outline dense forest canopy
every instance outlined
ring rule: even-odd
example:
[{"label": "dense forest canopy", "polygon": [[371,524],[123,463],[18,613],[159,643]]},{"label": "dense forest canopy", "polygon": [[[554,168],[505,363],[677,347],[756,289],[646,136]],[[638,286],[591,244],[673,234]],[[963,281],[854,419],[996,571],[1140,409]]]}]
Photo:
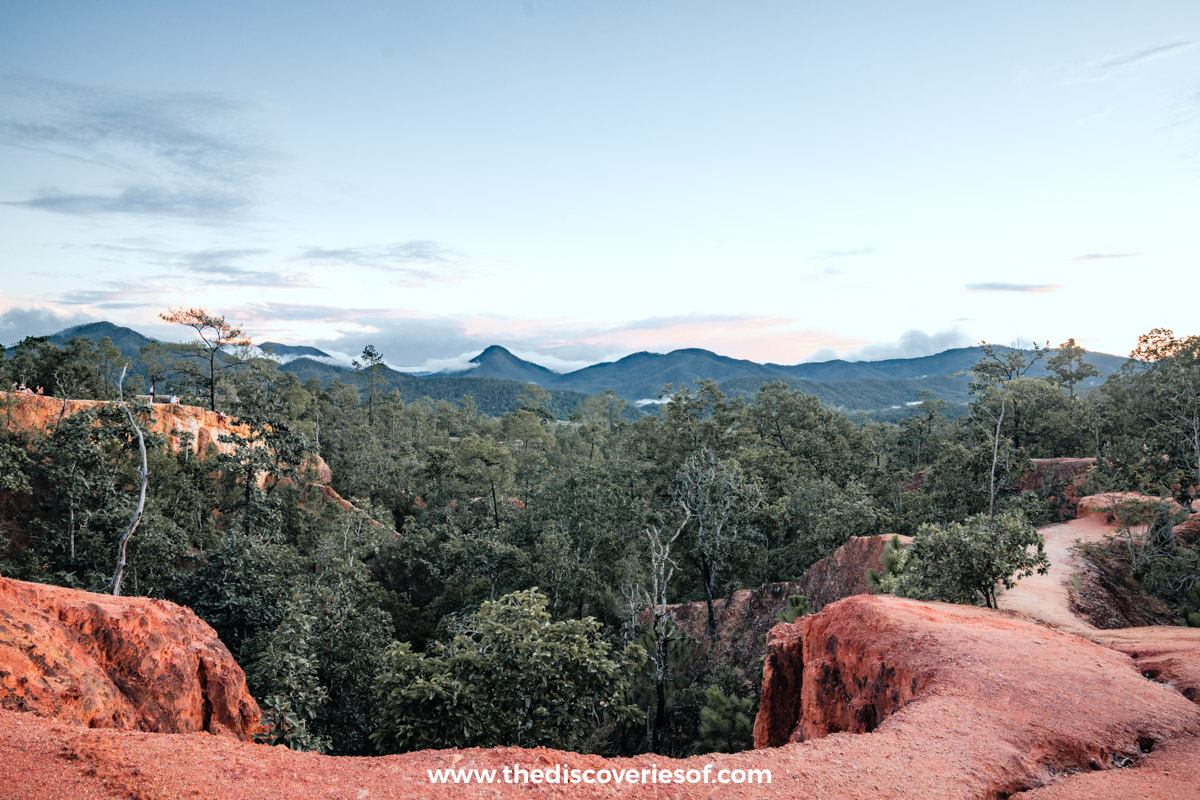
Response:
[{"label": "dense forest canopy", "polygon": [[[131,414],[112,403],[56,419],[42,431],[6,424],[0,436],[0,569],[6,576],[101,591],[109,587],[119,534],[128,527],[141,478],[135,428],[149,431],[149,381],[174,390],[245,424],[248,436],[229,436],[223,453],[198,454],[148,433],[149,484],[140,525],[129,543],[124,591],[186,603],[214,627],[239,661],[270,720],[269,739],[296,747],[358,754],[414,747],[535,743],[612,753],[684,753],[746,746],[749,724],[719,725],[714,720],[752,719],[759,677],[718,659],[659,612],[668,604],[689,600],[711,605],[737,588],[793,579],[854,536],[893,532],[917,537],[878,580],[893,591],[959,602],[993,603],[997,584],[1045,566],[1034,527],[1059,518],[1063,485],[1050,481],[1028,488],[1030,458],[1096,457],[1089,490],[1134,490],[1191,504],[1200,481],[1200,339],[1158,330],[1145,335],[1129,362],[1092,392],[1079,391],[1091,374],[1081,347],[1065,342],[1054,354],[985,347],[970,373],[967,413],[956,415],[930,393],[897,423],[848,416],[777,380],[730,395],[712,380],[667,389],[658,413],[629,416],[627,401],[610,390],[579,398],[567,415],[553,392],[527,384],[504,414],[481,413],[474,403],[410,398],[382,378],[378,352],[364,352],[351,380],[302,378],[234,346],[144,344],[140,356],[148,380],[124,386]],[[112,341],[26,339],[2,355],[0,379],[57,398],[114,399],[126,358]],[[1185,615],[1196,612],[1197,552],[1171,540],[1141,565],[1157,593]],[[332,469],[332,488],[355,507],[349,511],[307,488],[316,455]],[[516,688],[513,676],[542,674],[553,664],[554,680]],[[0,402],[0,419],[8,420],[23,394],[9,391]]]}]

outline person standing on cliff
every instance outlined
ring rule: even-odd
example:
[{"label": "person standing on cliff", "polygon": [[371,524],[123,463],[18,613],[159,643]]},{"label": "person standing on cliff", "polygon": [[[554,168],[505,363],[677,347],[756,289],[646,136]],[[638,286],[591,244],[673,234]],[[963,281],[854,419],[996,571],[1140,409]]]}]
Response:
[{"label": "person standing on cliff", "polygon": [[149,399],[151,406],[155,401],[155,385],[152,381],[149,388]]}]

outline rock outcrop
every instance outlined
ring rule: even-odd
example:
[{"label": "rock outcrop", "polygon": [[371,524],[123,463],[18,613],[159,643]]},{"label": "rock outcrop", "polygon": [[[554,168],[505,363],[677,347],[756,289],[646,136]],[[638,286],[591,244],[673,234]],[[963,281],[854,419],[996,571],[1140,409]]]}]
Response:
[{"label": "rock outcrop", "polygon": [[166,733],[208,732],[247,740],[259,729],[260,711],[247,690],[244,674],[212,629],[189,610],[166,601],[110,596],[0,578],[0,707],[32,713],[91,728],[117,728]]},{"label": "rock outcrop", "polygon": [[[780,747],[675,760],[650,754],[621,759],[537,749],[508,748],[426,751],[374,759],[325,757],[206,736],[169,736],[111,730],[91,730],[29,715],[0,711],[0,782],[14,799],[53,796],[139,797],[438,798],[480,797],[697,798],[958,799],[992,800],[1043,787],[1044,797],[1195,798],[1196,737],[1200,734],[1200,709],[1171,688],[1144,678],[1129,656],[999,611],[859,595],[827,606],[821,613],[775,629],[759,725]],[[544,769],[556,766],[582,770],[692,770],[699,779],[707,767],[713,783],[665,784],[523,784],[503,781],[503,768]],[[497,770],[493,784],[449,785],[430,782],[429,769]],[[715,783],[720,770],[770,770],[771,785]],[[1128,795],[1104,793],[1111,785],[1132,790]]]},{"label": "rock outcrop", "polygon": [[[151,405],[151,418],[150,431],[164,437],[173,451],[179,452],[186,440],[197,455],[204,456],[212,445],[220,454],[232,454],[235,445],[221,440],[228,435],[247,437],[251,431],[227,415],[213,412],[199,407],[175,404],[157,403]],[[55,426],[61,418],[107,405],[105,401],[63,399],[37,395],[0,392],[0,398],[6,407],[0,418],[8,429],[47,430]],[[328,466],[320,456],[314,456],[311,465],[315,482],[322,484],[330,483],[332,475]]]},{"label": "rock outcrop", "polygon": [[[793,582],[795,590],[790,594],[802,594],[806,596],[813,611],[820,611],[825,605],[850,596],[872,593],[865,577],[869,569],[881,570],[881,559],[883,548],[892,537],[890,534],[860,537],[852,537],[832,554],[812,565],[798,581]],[[911,537],[899,536],[900,541],[906,546],[912,542]]]},{"label": "rock outcrop", "polygon": [[755,729],[756,747],[773,747],[793,742],[823,740],[838,732],[875,734],[838,741],[848,763],[896,757],[889,745],[919,730],[927,737],[927,752],[904,754],[913,769],[952,769],[963,779],[960,788],[947,788],[947,797],[996,797],[1045,784],[1065,773],[1130,765],[1161,742],[1191,742],[1200,732],[1200,711],[1176,691],[1145,679],[1131,658],[1111,649],[986,609],[876,597],[853,597],[771,633],[760,710]]},{"label": "rock outcrop", "polygon": [[[805,595],[812,611],[818,611],[826,605],[845,597],[871,592],[866,580],[867,569],[880,569],[882,549],[891,536],[877,535],[852,538],[830,555],[814,564],[799,579],[785,583],[771,583],[754,590],[738,590],[728,599],[722,598],[714,601],[714,614],[717,625],[715,642],[709,643],[706,605],[702,602],[673,604],[667,607],[667,615],[691,637],[708,645],[709,653],[730,661],[745,672],[756,671],[764,636],[778,622],[777,614],[786,607],[787,598],[794,595]],[[899,537],[906,545],[912,541],[909,537]]]},{"label": "rock outcrop", "polygon": [[1088,474],[1095,467],[1096,458],[1043,458],[1029,460],[1033,468],[1021,479],[1018,489],[1036,492],[1045,499],[1049,507],[1055,511],[1057,522],[1074,517],[1076,504],[1082,493],[1085,480]]}]

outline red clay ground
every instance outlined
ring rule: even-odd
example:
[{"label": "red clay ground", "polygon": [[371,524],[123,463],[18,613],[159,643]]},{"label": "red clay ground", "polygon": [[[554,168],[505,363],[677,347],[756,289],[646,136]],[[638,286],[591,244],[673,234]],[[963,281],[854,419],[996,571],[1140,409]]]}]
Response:
[{"label": "red clay ground", "polygon": [[0,578],[0,708],[31,713],[90,728],[110,727],[168,733],[207,731],[249,740],[259,728],[260,710],[246,688],[244,673],[210,627],[187,609],[165,601],[111,596]]},{"label": "red clay ground", "polygon": [[[1127,656],[1033,623],[981,609],[870,596],[845,599],[804,620],[805,684],[822,697],[803,711],[810,742],[725,756],[699,757],[680,762],[649,756],[614,760],[543,750],[430,751],[375,759],[322,757],[200,734],[168,735],[80,728],[26,714],[0,712],[0,784],[14,798],[69,797],[370,798],[545,797],[898,798],[999,797],[1077,771],[1104,769],[1137,756],[1139,740],[1165,744],[1200,735],[1200,708],[1168,688],[1143,678]],[[428,783],[427,768],[565,764],[578,768],[702,767],[711,761],[715,768],[768,768],[774,773],[771,786],[435,786]],[[897,690],[911,688],[910,674],[920,684],[912,699],[889,717],[870,711]],[[870,734],[823,733],[841,728],[860,729],[866,719],[879,724]]]}]

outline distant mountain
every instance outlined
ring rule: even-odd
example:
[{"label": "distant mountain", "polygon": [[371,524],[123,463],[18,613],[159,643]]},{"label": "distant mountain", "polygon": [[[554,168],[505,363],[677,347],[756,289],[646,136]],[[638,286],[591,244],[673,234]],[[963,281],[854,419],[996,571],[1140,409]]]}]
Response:
[{"label": "distant mountain", "polygon": [[[434,401],[446,401],[460,403],[469,395],[480,412],[491,415],[498,415],[520,408],[521,397],[530,381],[520,381],[484,376],[465,377],[453,375],[441,375],[418,377],[380,365],[370,369],[383,378],[383,392],[397,391],[406,403],[428,398]],[[295,374],[302,383],[314,378],[327,385],[335,381],[356,386],[363,396],[368,389],[369,377],[367,373],[352,371],[307,357],[300,357],[281,365],[279,369]],[[567,418],[587,396],[583,393],[557,388],[549,388],[551,412],[561,419]]]},{"label": "distant mountain", "polygon": [[641,352],[627,356],[617,361],[597,364],[557,377],[557,385],[594,395],[612,388],[619,396],[632,401],[656,397],[667,383],[677,388],[692,385],[696,380],[709,379],[720,383],[730,379],[754,377],[784,379],[788,374],[775,366],[721,356],[703,349],[681,349],[665,354]]},{"label": "distant mountain", "polygon": [[333,359],[330,355],[314,347],[306,346],[289,345],[275,342],[264,342],[257,345],[259,349],[266,353],[274,355],[285,361],[301,357],[322,358]]},{"label": "distant mountain", "polygon": [[[783,365],[730,358],[702,349],[683,349],[664,354],[639,352],[615,361],[592,365],[566,374],[559,374],[518,358],[502,347],[492,346],[471,361],[481,367],[453,374],[460,378],[492,376],[537,383],[542,386],[595,394],[611,389],[630,402],[656,398],[667,384],[679,389],[704,379],[715,380],[726,393],[740,396],[751,395],[768,382],[781,381],[799,391],[814,394],[828,404],[850,410],[894,409],[916,401],[922,391],[932,391],[952,403],[966,403],[969,369],[983,357],[980,347],[959,348],[924,357],[866,362],[831,361]],[[1084,388],[1096,385],[1126,362],[1124,358],[1092,352],[1087,357],[1103,374],[1084,383]],[[1030,376],[1044,376],[1046,359],[1042,359],[1030,370]],[[999,352],[1008,352],[1012,348],[996,347]]]},{"label": "distant mountain", "polygon": [[[395,389],[407,403],[422,398],[460,402],[469,395],[484,414],[500,414],[519,407],[526,384],[535,383],[550,392],[553,413],[565,419],[585,396],[611,390],[631,403],[656,398],[668,383],[676,388],[692,386],[701,379],[714,380],[729,396],[750,397],[768,382],[781,381],[794,390],[816,395],[823,403],[849,411],[859,410],[893,416],[916,403],[922,391],[931,391],[949,403],[962,406],[968,401],[968,371],[983,356],[980,347],[958,348],[923,357],[865,362],[837,360],[784,365],[731,358],[699,348],[680,349],[664,354],[643,352],[562,374],[518,357],[502,346],[492,345],[471,360],[471,369],[425,376],[402,373],[381,365],[375,368],[383,377],[387,392]],[[280,358],[280,368],[305,381],[315,378],[326,384],[336,380],[366,389],[367,376],[335,362],[328,353],[310,346],[265,342],[258,347]],[[143,371],[138,352],[153,340],[133,330],[104,321],[72,327],[52,335],[49,340],[62,346],[74,336],[97,341],[107,336],[134,364],[135,373]],[[1087,358],[1102,374],[1083,383],[1084,389],[1096,386],[1127,361],[1124,357],[1089,352]],[[1046,375],[1045,358],[1028,373],[1034,377]],[[1012,349],[998,346],[999,353]]]},{"label": "distant mountain", "polygon": [[141,348],[154,340],[132,329],[103,321],[70,327],[51,335],[48,340],[60,347],[66,345],[73,337],[98,342],[107,336],[125,357],[136,359]]},{"label": "distant mountain", "polygon": [[[919,378],[938,375],[944,376],[967,372],[982,356],[981,347],[974,346],[947,350],[930,356],[872,361],[849,362],[841,360],[802,363],[792,366],[771,365],[793,376],[818,381],[827,381],[871,378],[878,379]],[[1089,353],[1087,359],[1106,376],[1117,370],[1128,359],[1103,353]],[[1047,357],[1038,361],[1030,371],[1029,377],[1039,377],[1046,374],[1046,360],[1056,352],[1051,350]],[[1011,352],[1013,348],[996,345],[995,350],[1000,353]]]},{"label": "distant mountain", "polygon": [[523,383],[534,383],[544,386],[555,386],[560,376],[547,368],[519,358],[502,346],[492,345],[470,360],[475,367],[457,372],[439,373],[432,377],[487,377],[521,381]]}]

